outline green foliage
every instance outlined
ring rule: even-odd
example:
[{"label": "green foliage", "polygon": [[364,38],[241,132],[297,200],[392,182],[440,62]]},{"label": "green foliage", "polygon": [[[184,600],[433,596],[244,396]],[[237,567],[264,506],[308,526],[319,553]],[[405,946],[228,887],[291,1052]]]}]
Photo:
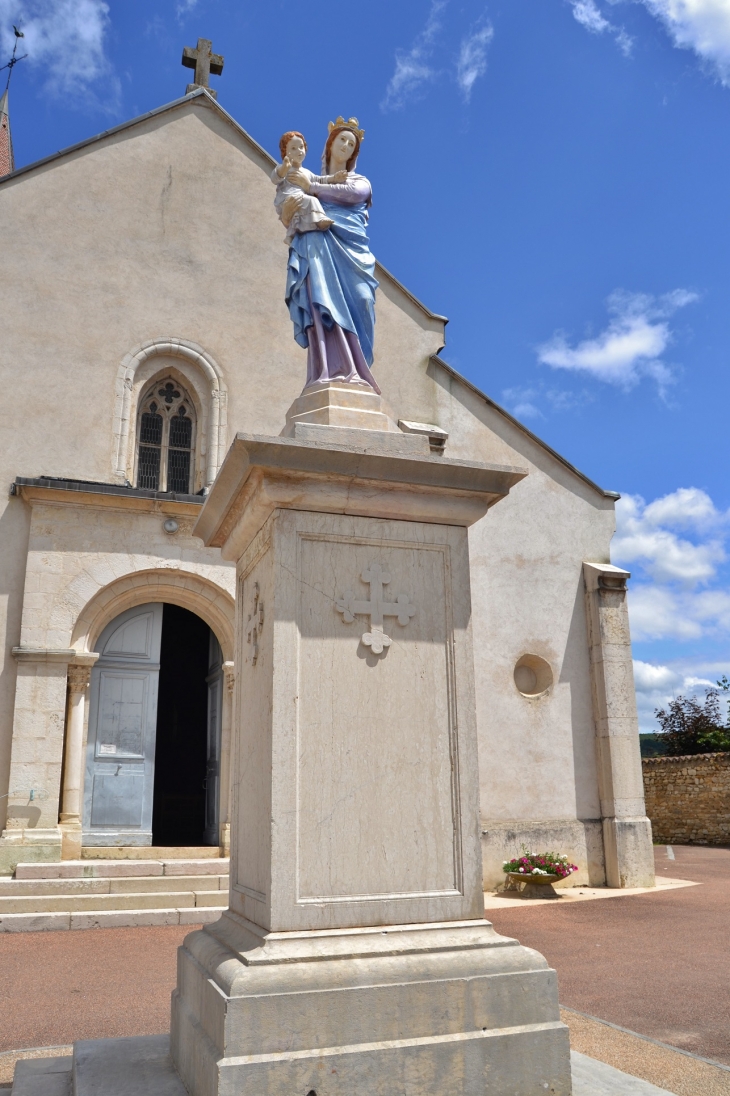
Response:
[{"label": "green foliage", "polygon": [[667,755],[667,744],[664,735],[656,733],[640,733],[640,748],[642,758],[661,756]]},{"label": "green foliage", "polygon": [[[695,697],[678,697],[671,701],[666,709],[656,709],[655,714],[660,725],[666,745],[666,754],[671,756],[730,751],[730,719],[724,723],[720,708],[720,693],[718,689],[709,689],[703,704]],[[718,684],[723,691],[730,691],[730,682],[724,676]]]}]

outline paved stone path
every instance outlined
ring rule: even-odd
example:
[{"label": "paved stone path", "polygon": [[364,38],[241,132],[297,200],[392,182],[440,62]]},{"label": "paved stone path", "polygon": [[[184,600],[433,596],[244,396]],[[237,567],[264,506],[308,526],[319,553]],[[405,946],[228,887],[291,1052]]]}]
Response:
[{"label": "paved stone path", "polygon": [[657,874],[702,881],[702,886],[582,903],[545,902],[544,907],[489,909],[488,916],[498,931],[542,952],[558,972],[561,1004],[690,1052],[730,1065],[730,949],[727,944],[730,903],[730,850],[674,846],[675,861],[668,858],[665,846],[655,848]]}]

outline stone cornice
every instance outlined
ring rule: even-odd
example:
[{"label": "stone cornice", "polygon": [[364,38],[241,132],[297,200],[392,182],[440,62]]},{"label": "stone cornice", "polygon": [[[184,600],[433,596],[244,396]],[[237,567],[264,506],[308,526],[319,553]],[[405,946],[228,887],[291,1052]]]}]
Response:
[{"label": "stone cornice", "polygon": [[15,659],[20,662],[59,663],[81,667],[92,667],[99,658],[98,653],[90,652],[80,652],[75,649],[60,649],[36,648],[17,646],[12,648],[12,654]]},{"label": "stone cornice", "polygon": [[160,492],[145,491],[112,484],[92,484],[79,481],[55,481],[44,478],[33,479],[18,477],[13,485],[11,493],[21,497],[32,505],[39,502],[96,509],[134,511],[146,513],[165,513],[198,517],[204,499],[197,496],[177,496]]}]

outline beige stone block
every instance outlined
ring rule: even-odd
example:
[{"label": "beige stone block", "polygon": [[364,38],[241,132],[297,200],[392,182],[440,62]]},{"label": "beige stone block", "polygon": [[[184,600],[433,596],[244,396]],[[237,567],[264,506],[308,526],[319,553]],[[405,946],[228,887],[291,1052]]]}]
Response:
[{"label": "beige stone block", "polygon": [[70,915],[66,913],[26,913],[8,914],[0,912],[0,932],[58,931],[68,929],[70,925]]},{"label": "beige stone block", "polygon": [[164,875],[186,875],[190,874],[201,875],[209,874],[218,875],[223,871],[227,872],[229,865],[229,860],[224,858],[212,858],[196,860],[166,860],[162,862]]},{"label": "beige stone block", "polygon": [[110,880],[110,894],[157,893],[163,898],[169,893],[210,891],[219,898],[218,880],[217,876],[187,876],[169,877],[156,875],[152,877],[142,878],[118,878]]},{"label": "beige stone block", "polygon": [[286,412],[286,425],[282,433],[286,436],[294,437],[297,425],[302,424],[361,429],[382,432],[392,430],[398,432],[397,426],[384,411],[382,398],[369,387],[335,382],[325,385],[318,385],[305,389]]},{"label": "beige stone block", "polygon": [[227,891],[222,893],[219,889],[211,890],[196,889],[195,898],[195,903],[196,907],[222,907],[227,908]]},{"label": "beige stone block", "polygon": [[[605,798],[613,800],[631,798],[643,799],[643,785],[639,745],[636,736],[608,736],[597,739],[605,782]],[[614,814],[613,809],[605,813]]]},{"label": "beige stone block", "polygon": [[181,909],[179,912],[179,924],[184,925],[200,925],[213,923],[218,920],[227,907],[224,904],[217,908],[199,907],[192,909]]},{"label": "beige stone block", "polygon": [[86,894],[108,894],[110,889],[109,880],[97,879],[18,879],[16,870],[16,879],[0,879],[0,896],[7,897]]},{"label": "beige stone block", "polygon": [[115,911],[105,911],[89,913],[71,913],[69,929],[76,930],[98,928],[104,928],[158,926],[175,925],[179,923],[179,914],[177,909],[142,909]]},{"label": "beige stone block", "polygon": [[7,913],[59,912],[74,912],[116,910],[135,910],[164,908],[178,908],[195,906],[195,894],[191,892],[169,892],[164,894],[156,893],[106,894],[85,894],[9,897],[0,897],[0,912]]},{"label": "beige stone block", "polygon": [[603,825],[607,870],[607,886],[612,887],[651,887],[655,885],[655,879],[651,825],[647,817],[632,819],[605,819]]}]

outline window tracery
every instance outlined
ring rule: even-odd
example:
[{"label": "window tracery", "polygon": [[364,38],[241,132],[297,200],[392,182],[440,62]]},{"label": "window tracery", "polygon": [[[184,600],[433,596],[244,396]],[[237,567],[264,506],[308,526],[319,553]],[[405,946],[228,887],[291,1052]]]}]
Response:
[{"label": "window tracery", "polygon": [[137,467],[137,487],[186,494],[192,492],[192,477],[194,470],[195,422],[195,408],[186,390],[173,377],[165,377],[149,386],[140,404]]}]

